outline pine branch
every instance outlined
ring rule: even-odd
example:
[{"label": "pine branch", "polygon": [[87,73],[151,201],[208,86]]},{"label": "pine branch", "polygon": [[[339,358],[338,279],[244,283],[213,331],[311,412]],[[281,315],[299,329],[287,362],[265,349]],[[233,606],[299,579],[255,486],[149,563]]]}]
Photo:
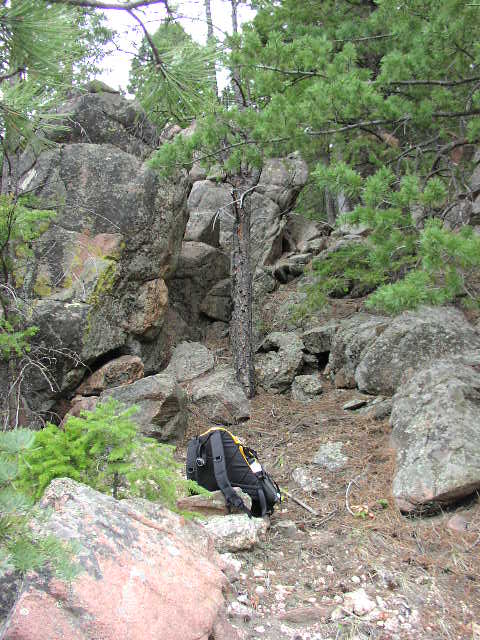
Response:
[{"label": "pine branch", "polygon": [[393,85],[420,86],[443,86],[447,87],[458,86],[478,81],[480,81],[480,76],[476,76],[455,81],[439,80],[418,80],[414,79],[406,80],[390,81],[387,83]]},{"label": "pine branch", "polygon": [[95,9],[101,9],[124,10],[129,11],[133,9],[144,7],[157,4],[162,4],[169,10],[166,0],[132,0],[131,2],[121,3],[115,3],[103,2],[100,0],[49,0],[54,4],[67,4],[72,6]]},{"label": "pine branch", "polygon": [[158,50],[153,40],[141,19],[130,9],[126,12],[130,15],[136,20],[141,27],[144,33],[144,35],[152,51],[155,61],[157,67],[161,73],[164,79],[168,79],[165,70],[165,65],[161,58]]}]

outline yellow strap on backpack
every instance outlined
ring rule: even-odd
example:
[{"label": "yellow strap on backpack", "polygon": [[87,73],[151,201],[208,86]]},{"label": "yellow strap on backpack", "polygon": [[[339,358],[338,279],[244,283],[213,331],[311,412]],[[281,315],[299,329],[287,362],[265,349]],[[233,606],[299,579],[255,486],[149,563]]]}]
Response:
[{"label": "yellow strap on backpack", "polygon": [[240,452],[246,463],[252,468],[252,464],[248,460],[245,454],[242,442],[233,434],[225,428],[221,427],[212,427],[205,432],[199,435],[201,437],[207,435],[214,431],[223,431],[229,435],[232,439],[234,443],[238,446]]}]

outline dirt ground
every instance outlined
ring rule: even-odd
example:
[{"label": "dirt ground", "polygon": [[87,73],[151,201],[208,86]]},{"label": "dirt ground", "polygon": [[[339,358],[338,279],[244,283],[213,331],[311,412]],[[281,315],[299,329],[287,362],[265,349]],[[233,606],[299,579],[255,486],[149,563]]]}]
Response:
[{"label": "dirt ground", "polygon": [[[417,638],[432,640],[480,639],[480,502],[477,496],[445,512],[410,519],[400,514],[391,496],[391,483],[395,466],[395,453],[390,449],[388,419],[381,421],[342,408],[346,402],[361,395],[357,390],[337,390],[323,377],[324,392],[317,401],[307,404],[294,401],[287,395],[258,394],[252,401],[252,415],[249,421],[232,427],[232,431],[257,451],[262,462],[284,491],[284,499],[273,515],[267,538],[250,551],[236,554],[235,581],[232,586],[230,614],[233,624],[243,629],[247,639],[326,640],[376,638],[380,639]],[[347,460],[342,469],[330,470],[312,463],[315,453],[322,444],[341,441]],[[305,490],[291,477],[297,467],[305,467],[315,481],[315,488]],[[452,517],[462,514],[469,526],[466,531],[458,532],[447,526]],[[349,605],[349,592],[357,592],[357,597],[367,597],[366,613]],[[188,436],[206,429],[205,423],[198,415],[192,422]]]}]

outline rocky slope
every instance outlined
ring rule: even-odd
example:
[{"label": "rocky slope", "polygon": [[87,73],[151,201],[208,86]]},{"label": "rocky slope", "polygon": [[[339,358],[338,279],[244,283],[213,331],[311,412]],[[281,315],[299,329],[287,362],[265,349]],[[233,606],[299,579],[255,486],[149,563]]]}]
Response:
[{"label": "rocky slope", "polygon": [[[27,152],[21,160],[22,189],[34,191],[44,206],[56,206],[58,216],[35,247],[35,260],[19,266],[18,277],[31,298],[33,319],[41,327],[36,342],[50,357],[49,379],[31,373],[24,380],[27,416],[77,413],[110,396],[141,407],[135,418],[142,433],[177,443],[180,458],[189,435],[212,424],[226,424],[255,447],[291,497],[274,515],[268,534],[263,522],[256,531],[235,517],[230,531],[224,518],[197,529],[151,505],[124,505],[79,486],[54,482],[45,499],[57,511],[52,526],[57,535],[82,539],[85,575],[68,594],[49,576],[32,576],[23,587],[2,638],[31,638],[32,621],[42,607],[59,608],[56,631],[46,627],[45,638],[61,631],[67,637],[154,637],[159,624],[164,638],[338,638],[466,638],[478,635],[478,560],[474,555],[480,536],[477,494],[480,484],[480,333],[461,311],[453,307],[421,309],[392,318],[364,312],[361,299],[337,301],[334,306],[303,321],[292,321],[292,305],[303,299],[302,285],[311,280],[310,261],[347,242],[362,242],[367,229],[343,228],[328,238],[325,226],[288,212],[307,177],[306,166],[298,156],[270,160],[256,178],[253,224],[257,397],[250,403],[233,375],[227,337],[231,306],[229,282],[230,188],[217,171],[208,176],[199,166],[169,182],[160,178],[143,162],[161,141],[137,105],[96,84],[64,106],[67,127],[56,135],[59,146],[42,153],[35,163]],[[189,590],[171,589],[192,562],[197,593],[188,595],[191,626],[164,622]],[[253,550],[231,545],[242,532]],[[236,554],[221,559],[208,549],[213,547]],[[157,565],[161,554],[168,565],[166,573]],[[442,515],[443,510],[463,509],[453,517]]]}]

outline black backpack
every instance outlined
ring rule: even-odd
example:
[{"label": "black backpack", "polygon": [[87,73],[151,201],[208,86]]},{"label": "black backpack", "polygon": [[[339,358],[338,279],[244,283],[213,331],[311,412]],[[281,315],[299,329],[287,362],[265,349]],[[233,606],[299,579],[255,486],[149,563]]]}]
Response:
[{"label": "black backpack", "polygon": [[[186,466],[187,478],[194,480],[201,486],[211,491],[221,489],[228,507],[236,507],[246,512],[249,516],[262,517],[266,514],[271,514],[276,503],[281,501],[281,492],[274,480],[267,474],[258,460],[256,452],[243,444],[232,434],[224,428],[213,428],[189,441],[187,449],[187,461]],[[246,507],[243,501],[232,487],[239,487],[252,498],[252,507],[251,511]]]}]

